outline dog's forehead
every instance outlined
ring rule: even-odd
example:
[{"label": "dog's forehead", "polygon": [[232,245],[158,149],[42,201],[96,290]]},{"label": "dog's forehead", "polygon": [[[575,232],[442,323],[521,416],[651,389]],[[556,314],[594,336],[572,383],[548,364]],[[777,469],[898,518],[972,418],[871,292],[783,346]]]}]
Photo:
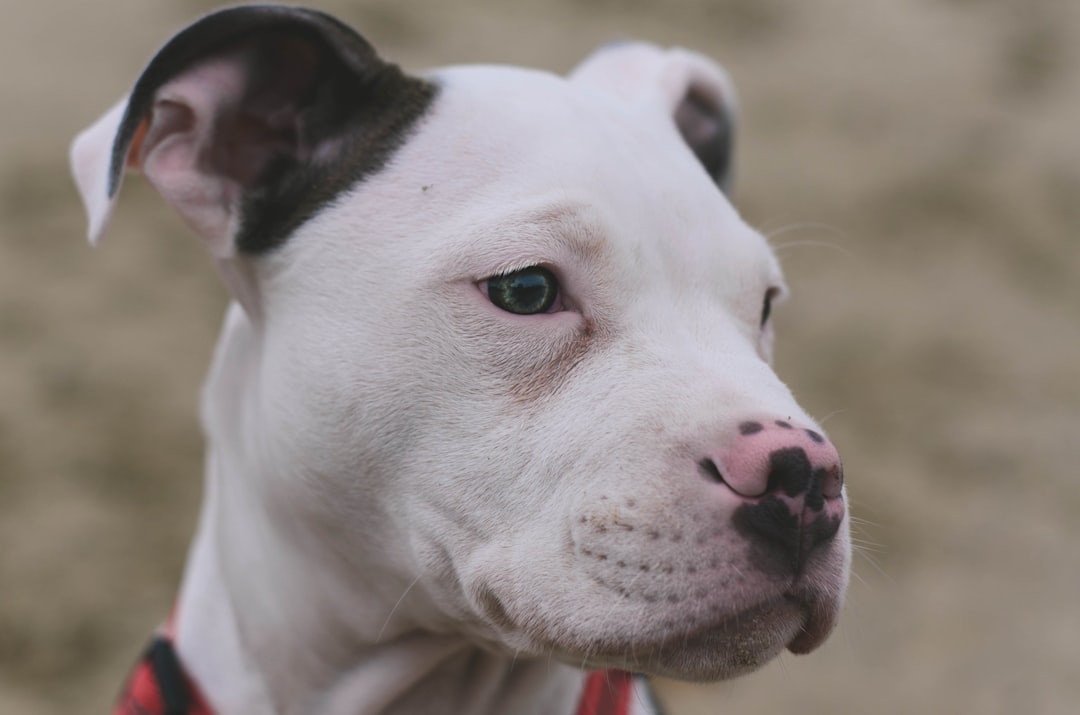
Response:
[{"label": "dog's forehead", "polygon": [[430,121],[453,159],[465,160],[460,166],[479,181],[496,176],[500,182],[524,186],[558,179],[570,192],[585,186],[590,194],[613,193],[648,184],[679,183],[680,194],[690,189],[685,172],[690,168],[693,183],[713,197],[717,192],[677,133],[673,121],[659,107],[645,103],[633,103],[621,97],[544,72],[510,67],[473,66],[443,69],[433,75],[442,88]]},{"label": "dog's forehead", "polygon": [[435,194],[452,196],[453,211],[467,224],[512,225],[517,220],[533,224],[537,216],[565,217],[568,212],[594,223],[594,241],[618,233],[620,246],[647,252],[662,247],[665,255],[732,261],[753,273],[764,273],[779,282],[779,269],[764,239],[746,225],[685,144],[665,108],[644,102],[637,102],[545,72],[500,66],[468,66],[441,69],[430,75],[440,86],[439,99],[409,148],[409,155],[423,158]]}]

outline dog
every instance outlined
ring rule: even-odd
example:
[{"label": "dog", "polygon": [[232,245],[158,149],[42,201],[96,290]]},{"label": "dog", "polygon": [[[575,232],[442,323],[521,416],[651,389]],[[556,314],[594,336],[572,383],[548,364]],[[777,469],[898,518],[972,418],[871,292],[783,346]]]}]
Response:
[{"label": "dog", "polygon": [[735,95],[725,71],[697,53],[631,42],[602,48],[566,77],[502,66],[450,67],[414,77],[385,61],[354,30],[320,11],[277,6],[239,6],[207,15],[173,37],[153,58],[126,98],[74,140],[71,160],[95,244],[105,233],[126,169],[139,171],[203,241],[232,298],[203,395],[201,418],[207,439],[205,500],[175,608],[129,679],[116,713],[345,713],[562,714],[656,712],[644,675],[712,682],[752,671],[784,650],[807,653],[827,639],[841,608],[851,562],[843,474],[838,452],[771,369],[772,305],[786,294],[781,271],[765,239],[742,220],[727,197],[733,157]]}]

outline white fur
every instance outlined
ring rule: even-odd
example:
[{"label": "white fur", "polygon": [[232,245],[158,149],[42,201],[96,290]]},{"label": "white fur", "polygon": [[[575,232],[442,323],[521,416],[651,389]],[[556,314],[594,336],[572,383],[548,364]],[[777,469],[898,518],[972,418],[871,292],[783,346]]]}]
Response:
[{"label": "white fur", "polygon": [[[758,325],[765,290],[783,285],[779,267],[764,239],[743,222],[671,126],[675,99],[692,83],[729,107],[734,100],[725,74],[701,56],[635,45],[602,53],[566,80],[539,72],[493,67],[452,68],[433,75],[443,87],[432,111],[386,169],[355,187],[297,230],[280,249],[259,260],[236,258],[258,298],[259,314],[231,307],[204,392],[203,421],[208,438],[206,499],[178,604],[178,646],[183,661],[219,713],[571,713],[582,685],[580,666],[622,668],[710,680],[738,675],[773,657],[798,633],[804,617],[784,595],[808,595],[834,619],[843,598],[849,555],[846,525],[819,564],[794,585],[758,572],[728,519],[740,500],[698,476],[696,462],[748,415],[777,414],[813,426],[769,366],[768,333]],[[539,263],[554,269],[564,290],[565,312],[515,317],[489,304],[477,284],[492,275]],[[101,197],[107,126],[99,124],[77,141],[74,160],[96,240],[104,230],[112,204]],[[725,637],[695,635],[765,603],[773,605]],[[214,221],[211,251],[221,258],[221,221]],[[119,122],[116,108],[102,124]]]}]

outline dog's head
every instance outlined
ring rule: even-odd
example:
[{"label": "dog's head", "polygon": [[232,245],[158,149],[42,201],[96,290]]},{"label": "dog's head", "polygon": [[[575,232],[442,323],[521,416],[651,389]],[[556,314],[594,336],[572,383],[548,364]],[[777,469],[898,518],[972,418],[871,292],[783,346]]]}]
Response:
[{"label": "dog's head", "polygon": [[752,669],[786,647],[803,653],[823,641],[837,618],[847,578],[849,547],[839,457],[770,368],[770,306],[785,291],[779,267],[764,239],[742,221],[728,199],[734,98],[724,72],[698,54],[634,44],[604,48],[566,78],[504,67],[460,67],[413,78],[379,59],[364,40],[326,14],[290,8],[241,7],[210,15],[173,38],[150,63],[129,97],[76,140],[72,160],[96,241],[105,230],[126,167],[139,169],[203,239],[236,300],[209,385],[205,415],[210,441],[247,506],[306,545],[328,583],[384,583],[385,604],[414,625],[461,632],[492,647],[554,656],[574,664],[715,680]]}]

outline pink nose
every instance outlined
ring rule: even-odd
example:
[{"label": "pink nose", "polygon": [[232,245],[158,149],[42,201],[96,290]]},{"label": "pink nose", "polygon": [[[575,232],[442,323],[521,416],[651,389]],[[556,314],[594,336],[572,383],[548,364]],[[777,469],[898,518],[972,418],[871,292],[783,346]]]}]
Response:
[{"label": "pink nose", "polygon": [[845,508],[842,496],[843,472],[838,452],[822,434],[810,429],[797,427],[783,419],[744,421],[738,427],[738,434],[726,449],[720,450],[700,460],[699,466],[704,475],[723,486],[743,502],[732,514],[732,524],[750,545],[758,568],[783,578],[801,573],[819,548],[829,543],[838,532],[844,518]]},{"label": "pink nose", "polygon": [[835,499],[841,497],[843,482],[843,470],[838,452],[826,438],[814,430],[796,427],[786,420],[743,421],[738,427],[739,436],[729,448],[709,455],[700,462],[701,469],[711,478],[726,485],[730,490],[743,497],[754,498],[772,495],[785,497],[791,508],[798,502],[815,511],[821,509],[826,499]]}]

